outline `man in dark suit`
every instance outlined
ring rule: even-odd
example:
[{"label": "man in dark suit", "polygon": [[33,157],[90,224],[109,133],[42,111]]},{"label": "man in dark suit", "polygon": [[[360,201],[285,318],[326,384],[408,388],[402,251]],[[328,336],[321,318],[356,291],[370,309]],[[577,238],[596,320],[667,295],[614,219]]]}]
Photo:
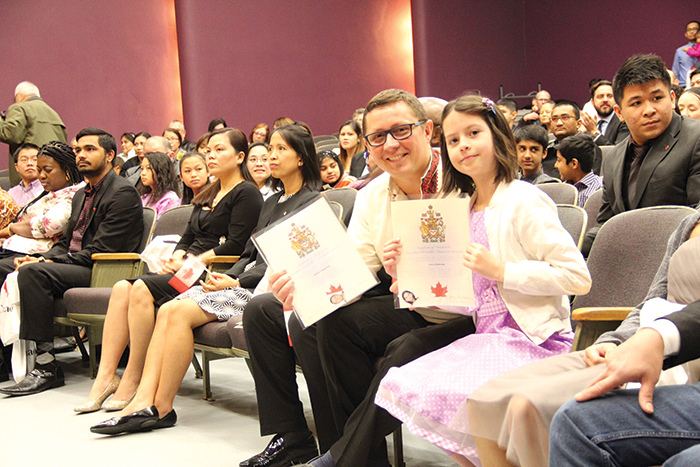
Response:
[{"label": "man in dark suit", "polygon": [[[700,301],[696,301],[683,309],[655,321],[648,327],[641,327],[634,336],[606,355],[606,370],[575,396],[577,401],[570,401],[559,410],[553,419],[550,432],[550,465],[563,466],[583,466],[607,464],[609,459],[615,459],[615,465],[697,465],[700,458],[700,418],[698,412],[700,397],[700,383],[655,387],[662,369],[672,367],[700,357]],[[628,382],[640,382],[640,390],[613,390]],[[589,401],[610,391],[606,397]]]},{"label": "man in dark suit", "polygon": [[93,254],[104,252],[135,252],[139,246],[143,230],[143,215],[141,201],[135,189],[125,179],[118,177],[112,169],[112,161],[116,153],[116,144],[113,137],[105,131],[95,128],[86,128],[77,135],[76,161],[80,174],[86,178],[88,185],[76,193],[72,201],[72,212],[64,235],[54,247],[42,256],[15,258],[15,265],[19,272],[18,276],[21,316],[20,338],[37,342],[36,368],[22,381],[16,385],[1,389],[0,392],[9,395],[24,395],[33,394],[64,384],[63,372],[56,362],[53,353],[53,301],[71,287],[86,287],[90,284]]},{"label": "man in dark suit", "polygon": [[614,98],[612,82],[605,80],[600,80],[591,86],[591,101],[597,113],[596,118],[583,111],[581,115],[582,122],[588,133],[594,138],[594,142],[599,146],[614,145],[624,140],[629,134],[629,130],[626,123],[620,121],[614,111]]},{"label": "man in dark suit", "polygon": [[628,59],[618,71],[613,82],[616,105],[615,111],[619,118],[628,125],[630,136],[626,144],[618,144],[603,161],[602,172],[604,180],[603,202],[597,218],[598,225],[588,232],[584,244],[584,255],[588,252],[600,226],[616,214],[638,208],[663,205],[680,205],[695,206],[700,200],[700,122],[678,116],[674,111],[674,94],[671,90],[670,78],[660,57],[653,55],[637,55]]}]

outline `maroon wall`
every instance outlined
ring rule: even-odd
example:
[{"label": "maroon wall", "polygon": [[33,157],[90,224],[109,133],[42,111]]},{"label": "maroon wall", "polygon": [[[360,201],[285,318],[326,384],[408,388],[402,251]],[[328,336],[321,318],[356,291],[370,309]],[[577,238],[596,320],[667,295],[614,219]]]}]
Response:
[{"label": "maroon wall", "polygon": [[[684,30],[686,22],[697,17],[697,1],[681,0],[662,2],[651,0],[628,0],[612,2],[608,0],[589,0],[585,2],[541,0],[512,0],[496,2],[485,2],[477,0],[413,0],[417,93],[423,95],[439,95],[449,99],[466,90],[477,89],[494,98],[499,96],[498,84],[503,84],[505,91],[523,95],[536,90],[539,82],[555,99],[568,98],[583,104],[588,98],[588,81],[597,77],[610,79],[627,57],[636,53],[658,53],[671,68],[675,49],[684,43]],[[519,100],[520,106],[529,102]]]},{"label": "maroon wall", "polygon": [[437,96],[448,100],[468,91],[478,91],[487,96],[497,98],[499,94],[499,85],[503,85],[506,92],[518,92],[526,64],[524,46],[521,39],[523,35],[523,0],[503,0],[496,2],[488,2],[477,0],[412,0],[416,86],[418,96]]},{"label": "maroon wall", "polygon": [[283,2],[276,0],[241,1],[211,0],[203,7],[199,0],[178,0],[176,4],[184,109],[187,128],[192,138],[205,131],[211,118],[223,117],[230,126],[238,127],[248,134],[256,123],[265,122],[271,126],[275,118],[285,116],[308,122],[315,134],[334,133],[342,121],[349,119],[356,108],[363,107],[375,93],[389,87],[398,87],[413,91],[413,63],[410,42],[410,0],[364,0],[327,3],[310,0]]},{"label": "maroon wall", "polygon": [[[170,119],[182,117],[174,12],[172,0],[151,0],[138,3],[138,8],[126,0],[100,0],[87,3],[79,0],[28,0],[19,2],[0,2],[1,30],[3,51],[0,63],[0,108],[5,109],[13,102],[14,87],[22,80],[32,81],[38,86],[44,99],[62,116],[71,139],[84,126],[98,126],[117,136],[126,131],[140,131],[161,132]],[[7,145],[0,143],[0,168],[7,168]]]}]

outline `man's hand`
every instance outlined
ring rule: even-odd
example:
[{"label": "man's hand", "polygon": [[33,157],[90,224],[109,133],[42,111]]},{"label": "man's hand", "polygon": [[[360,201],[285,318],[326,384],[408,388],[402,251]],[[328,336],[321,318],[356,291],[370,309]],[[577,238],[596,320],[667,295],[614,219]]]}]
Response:
[{"label": "man's hand", "polygon": [[225,274],[212,272],[208,274],[206,282],[200,280],[200,284],[205,292],[210,292],[222,290],[228,288],[236,287],[240,286],[239,281]]},{"label": "man's hand", "polygon": [[41,262],[50,262],[52,261],[47,261],[42,257],[37,257],[26,256],[22,257],[19,257],[14,259],[14,263],[16,270],[25,265],[25,264],[29,264]]},{"label": "man's hand", "polygon": [[270,273],[269,280],[270,288],[274,297],[282,303],[284,310],[292,310],[293,298],[294,284],[290,277],[285,270]]},{"label": "man's hand", "polygon": [[600,343],[602,344],[593,345],[585,349],[584,356],[584,362],[588,367],[592,366],[606,362],[605,358],[608,352],[618,347],[617,345],[612,343]]},{"label": "man's hand", "polygon": [[597,130],[597,119],[591,116],[586,112],[581,112],[581,130],[586,132],[592,136]]},{"label": "man's hand", "polygon": [[658,382],[663,365],[664,355],[664,346],[662,337],[655,329],[642,328],[634,336],[616,348],[607,351],[605,358],[607,368],[604,372],[588,384],[589,385],[576,395],[576,400],[585,401],[602,395],[628,382],[638,382],[642,384],[639,392],[639,404],[643,411],[649,414],[653,413],[653,395],[655,384]]}]

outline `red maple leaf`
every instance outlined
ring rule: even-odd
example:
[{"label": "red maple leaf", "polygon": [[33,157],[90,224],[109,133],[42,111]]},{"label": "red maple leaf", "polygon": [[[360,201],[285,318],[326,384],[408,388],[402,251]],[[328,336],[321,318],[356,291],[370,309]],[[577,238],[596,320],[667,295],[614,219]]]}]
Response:
[{"label": "red maple leaf", "polygon": [[447,291],[448,291],[446,287],[443,287],[439,282],[434,286],[430,287],[431,291],[436,298],[439,297],[446,297]]}]

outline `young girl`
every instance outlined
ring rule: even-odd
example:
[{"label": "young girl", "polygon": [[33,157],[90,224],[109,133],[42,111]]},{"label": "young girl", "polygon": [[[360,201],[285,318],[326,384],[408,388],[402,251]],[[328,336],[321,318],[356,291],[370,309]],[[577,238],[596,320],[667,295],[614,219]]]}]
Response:
[{"label": "young girl", "polygon": [[[492,101],[475,96],[464,96],[448,104],[443,113],[442,157],[444,174],[443,194],[461,192],[470,195],[470,244],[464,254],[464,264],[472,273],[476,306],[463,312],[474,315],[477,332],[401,367],[392,368],[383,379],[375,402],[407,425],[412,432],[429,440],[448,452],[462,465],[471,465],[467,458],[478,463],[469,430],[465,409],[468,396],[487,380],[511,369],[545,357],[568,352],[573,338],[569,317],[569,294],[586,294],[590,287],[590,276],[583,259],[572,239],[559,222],[555,205],[535,187],[515,179],[517,166],[514,140],[505,120]],[[387,243],[385,250],[385,265],[394,277],[401,243],[399,239]]]},{"label": "young girl", "polygon": [[188,153],[181,158],[179,162],[180,174],[180,178],[183,184],[183,190],[182,205],[191,204],[192,201],[209,182],[209,172],[206,165],[205,156],[198,152],[193,153]]},{"label": "young girl", "polygon": [[[152,339],[149,346],[143,378],[133,402],[122,412],[121,417],[113,418],[91,428],[93,432],[105,434],[139,431],[142,427],[163,428],[174,425],[177,418],[173,409],[174,398],[192,358],[194,341],[192,329],[215,320],[225,321],[234,315],[241,314],[252,293],[245,289],[254,289],[262,279],[267,265],[258,254],[253,242],[249,240],[239,262],[225,274],[212,273],[206,283],[192,288],[161,307]],[[271,151],[269,155],[275,182],[282,190],[271,196],[264,204],[256,230],[263,228],[317,197],[320,182],[314,144],[310,133],[301,125],[286,125],[274,131],[271,138]]]},{"label": "young girl", "polygon": [[344,167],[339,156],[332,151],[321,151],[318,156],[321,178],[324,184],[323,186],[323,190],[346,187],[357,180],[356,178],[344,172]]},{"label": "young girl", "polygon": [[357,122],[353,120],[347,120],[339,127],[340,157],[341,161],[346,173],[356,178],[361,176],[366,168],[366,164],[364,156],[365,150],[362,134],[362,130]]},{"label": "young girl", "polygon": [[[246,136],[239,130],[228,128],[213,133],[209,140],[210,153],[207,157],[207,164],[212,175],[217,176],[217,181],[201,191],[193,201],[194,207],[186,229],[173,254],[159,274],[151,273],[132,279],[119,281],[113,288],[105,321],[101,361],[97,376],[87,400],[84,404],[74,408],[75,412],[90,412],[99,410],[106,398],[113,394],[113,398],[105,405],[105,409],[122,410],[133,396],[140,381],[146,354],[155,322],[155,305],[161,305],[180,294],[168,283],[174,274],[181,268],[187,255],[195,255],[207,265],[215,255],[241,255],[257,221],[262,205],[262,197],[252,182],[245,163],[248,148]],[[118,363],[128,342],[130,346],[129,360],[121,382],[116,373]]]},{"label": "young girl", "polygon": [[174,207],[180,206],[181,202],[178,192],[178,187],[170,158],[164,153],[157,152],[155,153],[146,153],[141,163],[141,184],[138,188],[143,206],[148,206],[153,207],[156,211],[158,219],[166,211]]}]

